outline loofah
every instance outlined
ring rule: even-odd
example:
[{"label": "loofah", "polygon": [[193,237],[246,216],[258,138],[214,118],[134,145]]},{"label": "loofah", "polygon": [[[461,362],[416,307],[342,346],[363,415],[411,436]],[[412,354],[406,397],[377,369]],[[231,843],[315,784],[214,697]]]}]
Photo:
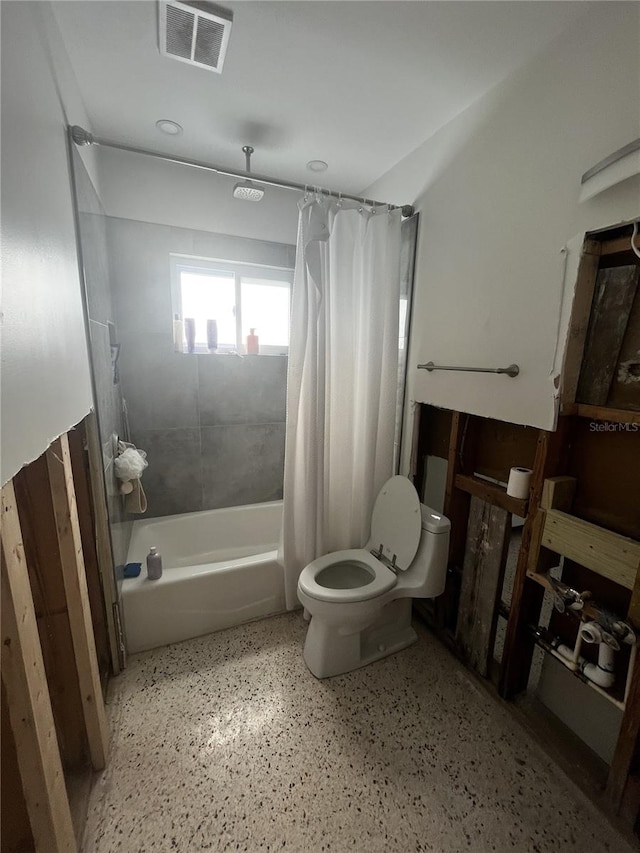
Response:
[{"label": "loofah", "polygon": [[118,479],[126,482],[140,478],[144,470],[148,465],[146,458],[146,452],[138,449],[134,446],[123,442],[119,442],[118,446],[121,451],[114,461],[115,474]]}]

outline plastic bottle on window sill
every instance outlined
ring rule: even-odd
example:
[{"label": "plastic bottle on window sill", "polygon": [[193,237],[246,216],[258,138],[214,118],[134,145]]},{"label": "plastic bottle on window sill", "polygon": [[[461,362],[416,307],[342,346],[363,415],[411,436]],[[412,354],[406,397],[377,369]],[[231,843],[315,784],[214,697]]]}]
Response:
[{"label": "plastic bottle on window sill", "polygon": [[162,557],[157,551],[156,546],[151,546],[150,551],[146,558],[147,572],[147,576],[149,580],[158,580],[162,575]]},{"label": "plastic bottle on window sill", "polygon": [[174,350],[177,352],[184,352],[184,336],[183,323],[177,312],[174,316],[173,328]]},{"label": "plastic bottle on window sill", "polygon": [[255,328],[251,328],[246,340],[247,354],[259,354],[259,339],[255,332]]},{"label": "plastic bottle on window sill", "polygon": [[207,344],[209,352],[216,352],[218,345],[218,336],[217,321],[214,319],[207,319]]},{"label": "plastic bottle on window sill", "polygon": [[195,318],[184,318],[184,329],[187,346],[187,351],[192,354],[195,350],[195,345],[196,329]]}]

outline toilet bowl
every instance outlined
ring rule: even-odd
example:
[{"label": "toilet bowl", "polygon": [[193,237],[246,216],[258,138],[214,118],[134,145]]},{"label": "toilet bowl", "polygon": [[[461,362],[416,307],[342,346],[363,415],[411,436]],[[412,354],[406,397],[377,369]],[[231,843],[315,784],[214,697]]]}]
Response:
[{"label": "toilet bowl", "polygon": [[337,675],[365,665],[407,647],[418,638],[411,625],[411,598],[435,598],[444,591],[448,552],[450,524],[448,519],[420,503],[416,490],[407,478],[395,475],[384,484],[376,500],[372,514],[370,539],[363,548],[338,551],[319,557],[306,566],[299,577],[297,595],[310,621],[303,654],[310,671],[319,678]]}]

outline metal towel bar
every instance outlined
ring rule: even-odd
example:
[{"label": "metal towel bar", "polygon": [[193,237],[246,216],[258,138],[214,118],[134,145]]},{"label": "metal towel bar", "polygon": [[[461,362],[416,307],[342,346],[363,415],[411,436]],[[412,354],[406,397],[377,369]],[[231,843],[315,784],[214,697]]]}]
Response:
[{"label": "metal towel bar", "polygon": [[504,374],[510,377],[516,377],[519,373],[519,366],[516,364],[512,364],[505,368],[494,368],[464,367],[437,365],[430,361],[424,364],[417,364],[418,369],[425,369],[430,372],[436,370],[445,370],[471,372],[487,373]]}]

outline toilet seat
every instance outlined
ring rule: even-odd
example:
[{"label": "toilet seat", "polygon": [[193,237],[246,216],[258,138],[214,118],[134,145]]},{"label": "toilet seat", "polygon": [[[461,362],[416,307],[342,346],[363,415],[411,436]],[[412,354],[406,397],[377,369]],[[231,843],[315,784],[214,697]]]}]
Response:
[{"label": "toilet seat", "polygon": [[[318,558],[305,567],[299,578],[299,589],[310,597],[320,601],[342,603],[362,601],[374,598],[390,590],[397,582],[397,576],[366,549],[351,549],[328,554]],[[356,564],[372,574],[370,582],[351,588],[336,588],[324,586],[317,580],[324,570],[334,567],[338,569],[346,564]]]}]

